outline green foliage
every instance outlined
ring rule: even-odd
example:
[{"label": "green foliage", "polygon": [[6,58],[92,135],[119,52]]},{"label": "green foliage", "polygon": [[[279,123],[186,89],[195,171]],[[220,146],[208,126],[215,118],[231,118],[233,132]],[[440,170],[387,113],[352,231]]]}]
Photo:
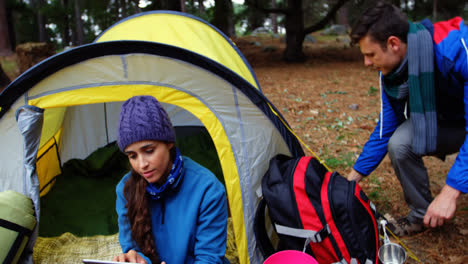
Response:
[{"label": "green foliage", "polygon": [[[86,1],[84,13],[91,18],[88,21],[84,23],[87,30],[85,30],[86,38],[89,42],[89,39],[94,40],[101,32],[120,20],[119,15],[118,6],[111,4],[111,1],[108,0],[104,1]],[[133,15],[136,11],[134,4],[130,8],[126,8],[127,12],[127,16]],[[95,29],[91,30],[92,27],[95,27]],[[88,36],[91,34],[92,32],[92,36]]]},{"label": "green foliage", "polygon": [[377,176],[378,175],[371,175],[373,176],[366,177],[364,180],[369,182],[370,190],[368,194],[369,199],[374,201],[378,203],[378,207],[381,212],[381,213],[392,210],[391,209],[391,203],[389,202],[390,198],[390,194],[388,193],[388,189],[382,187],[382,183]]},{"label": "green foliage", "polygon": [[371,191],[368,195],[371,200],[379,200],[380,198],[380,190],[373,190],[375,191]]},{"label": "green foliage", "polygon": [[196,1],[190,2],[192,1],[188,1],[187,3],[186,1],[186,12],[190,14],[194,15],[206,21],[210,21],[212,18],[214,13],[214,9],[213,7],[207,8],[201,8],[198,6],[198,2]]},{"label": "green foliage", "polygon": [[445,1],[437,0],[437,16],[435,19],[432,17],[433,13],[433,0],[430,1],[414,1],[414,5],[406,5],[402,2],[401,8],[408,16],[411,20],[418,21],[427,18],[429,18],[435,21],[447,20],[456,16],[461,16],[467,18],[468,10],[465,10],[466,1],[454,0],[443,0]]},{"label": "green foliage", "polygon": [[315,23],[324,17],[327,12],[327,8],[329,4],[327,0],[304,0],[303,5],[304,21],[305,27],[313,25]]},{"label": "green foliage", "polygon": [[63,46],[63,36],[65,29],[66,31],[67,19],[72,18],[73,9],[70,7],[62,5],[61,1],[53,0],[55,1],[50,1],[48,5],[45,5],[40,8],[40,12],[45,15],[48,24],[53,25],[53,27],[47,27],[47,35],[49,36],[50,42],[53,42],[56,46],[56,47],[60,48],[64,46],[70,45],[70,42]]},{"label": "green foliage", "polygon": [[[327,166],[334,169],[335,170],[345,170],[353,166],[353,165],[355,161],[355,154],[352,152],[342,152],[338,153],[338,155],[336,158],[336,154],[330,154],[328,148],[325,148],[323,158],[324,156],[324,161]],[[342,139],[341,140],[345,138],[344,134],[343,136],[338,136],[338,138],[342,137]]]},{"label": "green foliage", "polygon": [[[254,8],[248,7],[246,10],[247,27],[247,31],[250,32],[259,27],[263,27],[266,18],[270,15]],[[257,0],[258,5],[263,7],[270,8],[271,6],[270,7],[271,0]]]},{"label": "green foliage", "polygon": [[16,43],[22,43],[30,41],[34,41],[39,38],[37,22],[35,16],[33,7],[22,1],[16,0],[8,0],[6,3],[6,7],[11,16],[9,22],[12,26],[15,32],[14,39]]},{"label": "green foliage", "polygon": [[378,177],[373,176],[375,177],[370,177],[368,178],[371,183],[372,187],[373,186],[372,190],[373,189],[369,194],[369,198],[372,200],[384,199],[383,198],[385,197],[381,197],[382,192],[381,183],[378,178]]},{"label": "green foliage", "polygon": [[325,90],[325,94],[343,94],[343,95],[348,93],[345,91],[338,91],[340,90],[336,91],[331,91],[327,90],[326,92]]},{"label": "green foliage", "polygon": [[[42,1],[43,5],[39,9],[34,5],[39,1],[21,0],[6,0],[7,13],[11,16],[9,21],[15,33],[12,38],[17,44],[32,41],[38,41],[39,35],[37,16],[38,12],[44,15],[50,40],[56,43],[58,48],[72,43],[61,43],[67,39],[71,39],[71,32],[75,31],[74,6],[74,0],[52,0]],[[172,8],[180,4],[174,0],[153,0],[146,8],[139,8],[136,0],[126,1],[104,0],[81,0],[81,11],[86,42],[91,42],[104,30],[123,18],[142,11]],[[233,3],[234,21],[237,35],[248,34],[254,29],[263,25],[269,14],[246,4]],[[305,27],[312,25],[324,17],[335,1],[323,0],[302,0],[302,7]],[[468,11],[465,7],[465,1],[453,0],[439,1],[437,8],[437,20],[447,19],[459,15],[467,19]],[[425,1],[412,1],[413,5],[405,6],[406,1],[391,1],[401,3],[401,8],[413,20],[419,20],[426,17],[431,17],[433,12],[433,0]],[[214,5],[208,7],[208,1],[204,0],[204,7],[199,7],[199,1],[185,1],[186,12],[211,22],[214,14]],[[371,0],[350,0],[348,4],[348,22],[352,25],[361,12],[376,2]],[[257,0],[258,5],[264,8],[271,8],[271,0]],[[278,9],[287,9],[287,1],[278,1],[276,5]],[[284,16],[278,14],[278,25],[284,24]],[[319,41],[322,36],[316,35]],[[125,6],[120,5],[125,2]]]},{"label": "green foliage", "polygon": [[233,20],[235,27],[236,32],[235,32],[237,36],[244,35],[246,32],[245,23],[248,13],[248,6],[239,4],[233,3],[233,14],[234,12]]},{"label": "green foliage", "polygon": [[368,96],[372,96],[376,95],[376,94],[378,91],[378,89],[373,86],[370,86],[368,92]]}]

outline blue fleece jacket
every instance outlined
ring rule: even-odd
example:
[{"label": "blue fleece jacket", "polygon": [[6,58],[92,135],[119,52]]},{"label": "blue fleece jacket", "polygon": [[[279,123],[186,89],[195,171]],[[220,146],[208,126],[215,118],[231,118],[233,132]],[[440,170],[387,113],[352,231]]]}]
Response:
[{"label": "blue fleece jacket", "polygon": [[[463,120],[467,132],[468,129],[468,28],[459,16],[448,21],[444,21],[433,24],[427,19],[421,22],[431,33],[433,37],[434,56],[436,61],[435,68],[437,76],[436,89],[438,93],[437,106],[438,122],[441,124],[452,125]],[[381,92],[382,108],[379,121],[369,139],[365,145],[361,154],[354,166],[355,170],[364,175],[369,175],[380,163],[387,153],[387,145],[390,138],[398,126],[404,121],[400,117],[402,113],[396,112],[385,93]],[[464,193],[468,193],[468,136],[465,141],[460,150],[455,162],[447,175],[446,184]],[[464,116],[460,114],[464,111]]]},{"label": "blue fleece jacket", "polygon": [[[224,187],[210,171],[187,157],[183,157],[184,165],[182,178],[177,189],[169,191],[159,200],[150,200],[150,207],[152,218],[152,227],[157,251],[161,259],[168,264],[203,263],[223,263],[226,248],[227,230],[227,207],[225,191]],[[130,178],[130,172],[121,179],[116,189],[117,195],[116,208],[118,216],[119,230],[119,239],[123,252],[127,252],[133,249],[145,258],[147,262],[151,263],[149,259],[143,255],[131,236],[131,230],[127,215],[126,201],[123,191],[125,183]]]}]

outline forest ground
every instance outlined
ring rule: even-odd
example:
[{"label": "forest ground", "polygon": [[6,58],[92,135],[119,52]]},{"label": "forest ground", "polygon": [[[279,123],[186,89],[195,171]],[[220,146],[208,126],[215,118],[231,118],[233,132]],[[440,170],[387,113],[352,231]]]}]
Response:
[{"label": "forest ground", "polygon": [[[238,38],[233,40],[251,65],[256,75],[263,93],[278,109],[300,139],[304,142],[303,146],[308,155],[312,155],[311,150],[331,169],[346,175],[350,171],[362,148],[376,124],[380,107],[378,78],[376,72],[363,66],[362,58],[357,47],[351,47],[335,37],[324,37],[316,35],[316,43],[304,42],[304,51],[308,58],[304,63],[287,63],[281,60],[285,45],[281,40],[267,36],[247,37]],[[462,195],[458,200],[455,218],[441,228],[431,229],[408,238],[400,238],[404,245],[423,263],[468,263],[468,200],[466,195]],[[386,213],[396,218],[405,216],[409,210],[404,201],[402,190],[391,166],[389,158],[385,157],[380,166],[368,177],[361,182],[362,187],[381,213]],[[437,194],[444,184],[446,176],[456,157],[456,153],[447,157],[445,162],[433,157],[423,158],[429,171],[432,194]],[[6,73],[12,80],[18,76],[18,70],[15,61],[15,55],[5,57],[0,57],[0,61]],[[414,258],[408,257],[407,263],[419,263]]]},{"label": "forest ground", "polygon": [[[349,173],[362,148],[376,124],[380,108],[379,86],[377,73],[371,69],[365,68],[358,47],[350,47],[342,41],[336,41],[334,37],[323,38],[317,34],[315,43],[305,42],[304,51],[308,57],[306,62],[297,64],[282,62],[281,57],[285,46],[281,40],[266,36],[262,37],[246,37],[233,40],[251,65],[265,95],[283,115],[296,134],[330,169],[339,171],[343,176]],[[431,229],[408,238],[400,238],[404,245],[423,263],[468,263],[468,199],[465,194],[458,199],[456,217],[441,228]],[[404,199],[401,187],[391,166],[389,158],[385,157],[378,169],[362,181],[361,185],[380,212],[389,214],[395,218],[405,216],[409,211]],[[445,162],[433,157],[424,158],[429,173],[432,193],[437,194],[443,186],[448,172],[456,157],[456,153],[447,157]],[[415,259],[408,257],[407,263],[419,263]],[[307,150],[307,154],[313,154]]]}]

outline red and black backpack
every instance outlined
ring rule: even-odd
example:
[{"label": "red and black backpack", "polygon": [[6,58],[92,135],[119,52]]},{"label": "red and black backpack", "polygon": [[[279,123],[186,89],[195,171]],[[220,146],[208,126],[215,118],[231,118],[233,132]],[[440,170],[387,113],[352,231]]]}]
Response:
[{"label": "red and black backpack", "polygon": [[[254,225],[254,230],[258,248],[265,259],[269,256],[278,251],[289,249],[304,251],[313,256],[320,263],[350,263],[363,264],[378,263],[378,249],[379,245],[378,228],[376,219],[378,214],[373,205],[356,182],[348,180],[336,172],[330,172],[318,161],[312,157],[291,158],[284,155],[277,155],[270,162],[269,168],[262,180],[262,187],[263,197],[257,208]],[[273,227],[279,239],[278,246],[274,248],[267,233],[265,225],[265,207],[267,207],[269,216]]]}]

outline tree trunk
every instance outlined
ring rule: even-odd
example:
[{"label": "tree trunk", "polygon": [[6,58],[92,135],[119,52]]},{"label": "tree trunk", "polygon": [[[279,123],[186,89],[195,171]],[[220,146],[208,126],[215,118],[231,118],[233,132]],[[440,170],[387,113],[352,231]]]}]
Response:
[{"label": "tree trunk", "polygon": [[185,1],[186,0],[180,0],[181,12],[186,12]]},{"label": "tree trunk", "polygon": [[[68,46],[71,44],[70,31],[70,18],[68,12],[64,15],[64,22],[62,34],[62,42],[64,47]],[[61,5],[65,11],[68,6],[68,0],[61,0]]]},{"label": "tree trunk", "polygon": [[10,47],[12,51],[14,51],[16,47],[16,38],[14,25],[14,21],[13,12],[11,8],[6,7],[6,16],[8,28],[9,37],[10,41]]},{"label": "tree trunk", "polygon": [[302,8],[302,0],[288,0],[288,7],[289,11],[286,15],[285,19],[286,39],[286,48],[283,54],[283,59],[289,62],[302,62],[306,60],[305,55],[302,50],[302,44],[305,38],[304,27],[303,15]]},{"label": "tree trunk", "polygon": [[433,18],[433,21],[437,21],[437,0],[433,0],[433,16],[432,14]]},{"label": "tree trunk", "polygon": [[169,10],[177,11],[181,11],[181,3],[180,1],[172,0],[162,0],[164,1],[160,1],[162,6],[162,9]]},{"label": "tree trunk", "polygon": [[205,1],[203,0],[198,0],[199,10],[200,14],[204,14],[205,12],[205,7],[203,2]]},{"label": "tree trunk", "polygon": [[[272,32],[275,34],[279,33],[278,32],[277,15],[276,13],[272,13],[271,15],[272,27]],[[272,8],[275,9],[277,5],[276,4],[276,0],[271,0]]]},{"label": "tree trunk", "polygon": [[74,0],[75,2],[74,7],[75,21],[75,25],[76,41],[75,45],[82,45],[85,43],[84,36],[83,22],[81,16],[81,0]]},{"label": "tree trunk", "polygon": [[76,27],[74,24],[75,19],[74,10],[75,0],[70,0],[72,1],[67,0],[67,2],[69,10],[73,10],[73,12],[70,16],[70,30],[69,28],[70,41],[72,46],[76,46],[77,44],[77,40]]},{"label": "tree trunk", "polygon": [[232,1],[230,0],[215,0],[215,6],[214,13],[213,24],[225,34],[229,37],[234,37],[235,35],[233,19],[233,8]]},{"label": "tree trunk", "polygon": [[349,7],[349,3],[347,3],[340,8],[337,13],[337,22],[338,24],[347,26],[349,25],[348,16]]},{"label": "tree trunk", "polygon": [[258,5],[258,2],[249,0],[245,0],[248,5],[259,9],[267,13],[280,13],[285,15],[286,41],[286,48],[283,54],[283,60],[291,62],[301,62],[305,60],[305,55],[302,50],[302,44],[306,34],[311,33],[324,28],[331,19],[336,16],[337,11],[349,0],[337,0],[329,10],[325,17],[312,26],[305,28],[304,26],[303,9],[302,0],[288,0],[287,8],[279,8],[273,9],[263,8]]},{"label": "tree trunk", "polygon": [[[258,12],[258,10],[254,8],[250,8],[248,11],[247,16],[247,31],[251,32],[260,27],[263,27],[264,22],[267,17],[267,15],[266,14],[262,12]],[[268,2],[264,0],[255,0],[256,5],[265,6],[269,3],[270,3],[270,0],[268,0]]]},{"label": "tree trunk", "polygon": [[46,23],[46,19],[44,15],[42,14],[41,10],[42,6],[43,8],[44,2],[43,0],[36,0],[36,5],[37,19],[39,34],[39,41],[42,42],[47,42],[47,34],[45,25]]},{"label": "tree trunk", "polygon": [[0,56],[9,55],[12,53],[11,45],[9,35],[9,27],[6,10],[5,0],[0,0]]},{"label": "tree trunk", "polygon": [[391,0],[390,3],[401,9],[401,0]]}]

